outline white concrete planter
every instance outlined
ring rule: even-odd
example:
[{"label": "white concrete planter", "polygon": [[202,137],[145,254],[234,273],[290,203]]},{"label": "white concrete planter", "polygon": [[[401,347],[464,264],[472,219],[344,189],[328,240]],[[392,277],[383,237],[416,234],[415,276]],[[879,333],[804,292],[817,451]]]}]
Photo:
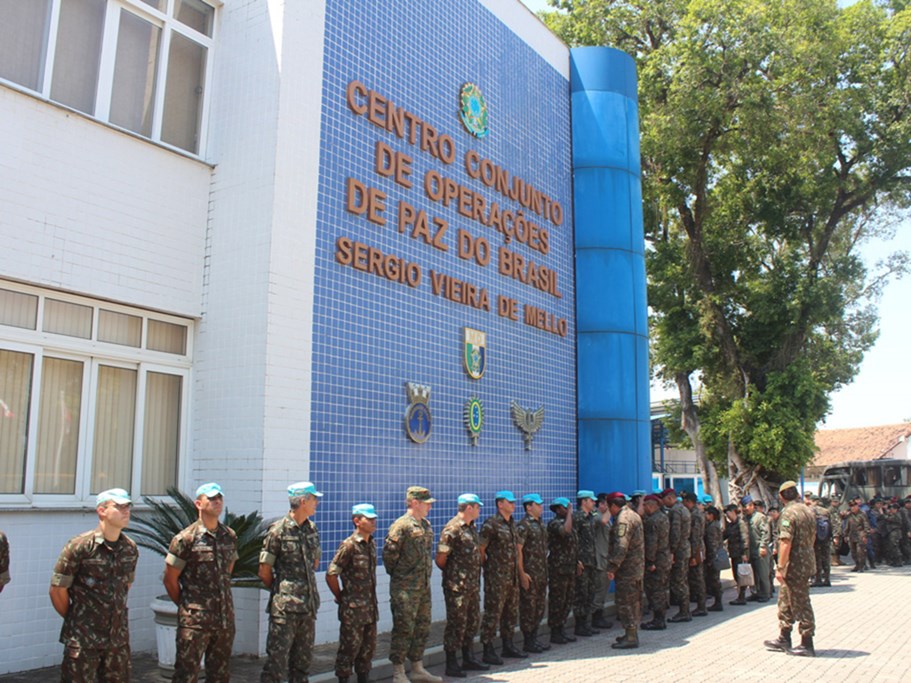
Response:
[{"label": "white concrete planter", "polygon": [[151,604],[155,622],[159,669],[164,672],[173,672],[176,658],[176,645],[177,621],[178,607],[165,595],[156,598]]}]

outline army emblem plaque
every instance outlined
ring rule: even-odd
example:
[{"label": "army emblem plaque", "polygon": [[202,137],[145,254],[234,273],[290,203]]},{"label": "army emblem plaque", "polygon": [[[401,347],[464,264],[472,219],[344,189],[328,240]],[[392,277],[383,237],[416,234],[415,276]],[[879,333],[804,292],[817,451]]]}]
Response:
[{"label": "army emblem plaque", "polygon": [[472,397],[465,403],[464,410],[464,418],[465,424],[470,436],[472,446],[477,446],[481,430],[483,426],[484,414],[483,405],[480,399],[476,397]]},{"label": "army emblem plaque", "polygon": [[486,342],[487,333],[466,327],[463,330],[463,338],[462,353],[464,366],[469,376],[473,379],[480,379],[486,370],[487,355]]},{"label": "army emblem plaque", "polygon": [[404,419],[406,432],[409,438],[416,443],[421,444],[425,442],[430,438],[432,431],[432,417],[429,406],[431,387],[411,382],[406,382],[405,386],[408,399],[410,403],[406,411]]}]

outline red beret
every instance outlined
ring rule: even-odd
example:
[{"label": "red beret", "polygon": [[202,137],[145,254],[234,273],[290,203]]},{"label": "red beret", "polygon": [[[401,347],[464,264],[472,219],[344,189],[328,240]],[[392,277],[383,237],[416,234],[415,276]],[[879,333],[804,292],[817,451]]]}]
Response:
[{"label": "red beret", "polygon": [[672,488],[667,488],[662,492],[661,497],[666,497],[670,495],[672,495],[676,496],[677,492]]},{"label": "red beret", "polygon": [[645,495],[644,501],[653,501],[657,503],[661,503],[661,499],[658,495],[654,494],[650,494],[646,496]]},{"label": "red beret", "polygon": [[621,492],[613,492],[607,495],[607,500],[608,504],[617,504],[621,505],[625,504],[627,500],[625,494]]}]

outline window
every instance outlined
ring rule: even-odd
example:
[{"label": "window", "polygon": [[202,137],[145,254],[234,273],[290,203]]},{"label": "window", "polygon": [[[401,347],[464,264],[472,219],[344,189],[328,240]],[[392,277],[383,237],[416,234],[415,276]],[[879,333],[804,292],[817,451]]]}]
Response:
[{"label": "window", "polygon": [[202,0],[0,0],[0,78],[71,108],[147,138],[196,154],[202,150],[206,84],[209,79],[215,10],[211,4]]},{"label": "window", "polygon": [[168,487],[177,485],[186,444],[187,387],[190,365],[192,321],[147,311],[11,283],[0,283],[0,502],[90,502],[99,491],[114,487],[126,488],[136,495],[163,495]]}]

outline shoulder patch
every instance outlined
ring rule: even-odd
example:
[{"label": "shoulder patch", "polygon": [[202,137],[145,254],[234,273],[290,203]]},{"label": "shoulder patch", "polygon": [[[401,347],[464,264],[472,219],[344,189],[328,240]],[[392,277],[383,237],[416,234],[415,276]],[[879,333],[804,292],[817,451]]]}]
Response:
[{"label": "shoulder patch", "polygon": [[786,519],[785,519],[781,521],[781,526],[785,527],[789,527],[790,525],[790,520]]},{"label": "shoulder patch", "polygon": [[627,524],[623,523],[621,523],[617,525],[617,531],[618,537],[622,537],[625,536],[627,529]]}]

